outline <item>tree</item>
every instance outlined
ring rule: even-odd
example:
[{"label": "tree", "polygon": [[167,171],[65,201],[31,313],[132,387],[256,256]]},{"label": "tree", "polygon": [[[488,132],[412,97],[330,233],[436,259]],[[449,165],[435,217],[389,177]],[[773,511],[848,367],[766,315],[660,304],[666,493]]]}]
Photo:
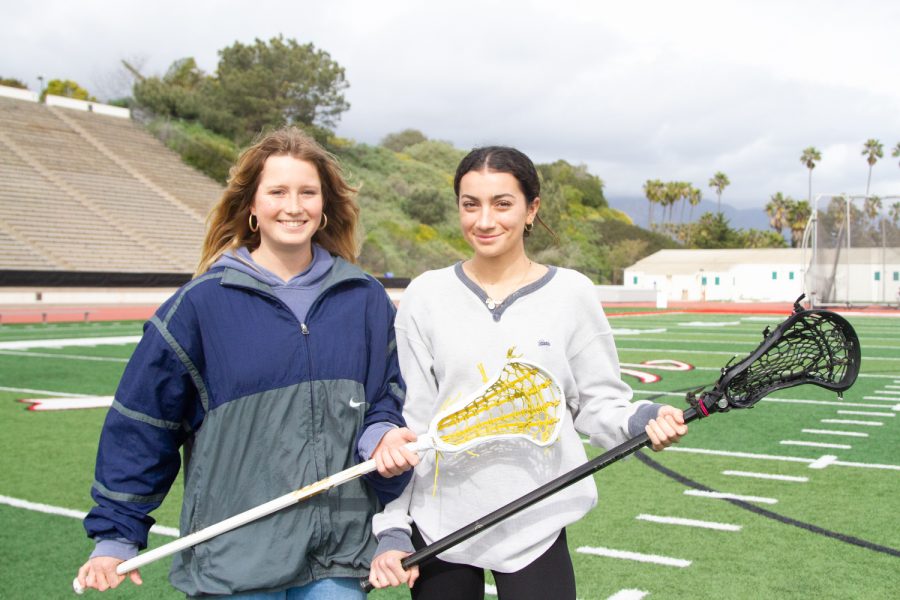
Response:
[{"label": "tree", "polygon": [[653,228],[653,205],[662,203],[664,189],[664,185],[662,181],[658,179],[654,179],[652,180],[647,180],[643,186],[643,190],[649,204],[648,213],[648,227],[651,231]]},{"label": "tree", "polygon": [[740,248],[782,248],[787,245],[783,236],[773,231],[751,229],[745,230],[740,230],[735,233],[736,246]]},{"label": "tree", "polygon": [[889,210],[889,214],[894,225],[897,226],[900,221],[900,202],[896,202],[891,205]]},{"label": "tree", "polygon": [[689,195],[688,200],[690,204],[689,218],[689,222],[692,222],[693,220],[692,216],[694,207],[698,205],[702,199],[702,194],[700,190],[690,185],[689,188]]},{"label": "tree", "polygon": [[770,227],[775,230],[780,235],[787,221],[787,214],[788,202],[792,202],[791,198],[786,198],[780,191],[771,196],[770,200],[765,207],[765,211],[769,217]]},{"label": "tree", "polygon": [[408,147],[428,140],[422,132],[416,129],[408,128],[399,132],[388,134],[381,140],[380,145],[395,152],[401,152]]},{"label": "tree", "polygon": [[720,213],[714,214],[706,212],[691,226],[693,230],[690,235],[692,248],[708,249],[725,248],[732,248],[736,246],[736,232],[730,228],[728,220]]},{"label": "tree", "polygon": [[717,212],[721,213],[721,196],[725,188],[730,185],[730,181],[726,174],[720,171],[718,171],[709,181],[709,187],[710,187],[716,190],[717,198]]},{"label": "tree", "polygon": [[250,140],[264,129],[286,125],[297,125],[312,129],[334,127],[341,116],[349,107],[342,93],[348,87],[343,68],[324,51],[318,50],[310,43],[302,45],[295,40],[278,35],[267,42],[258,39],[251,45],[236,43],[219,51],[219,61],[215,78],[208,94],[217,106],[232,116],[230,126],[235,140]]},{"label": "tree", "polygon": [[569,199],[588,207],[599,208],[608,206],[603,190],[604,182],[598,177],[590,173],[585,164],[573,165],[564,160],[559,160],[548,164],[537,164],[536,167],[544,181],[554,181],[562,186]]},{"label": "tree", "polygon": [[53,79],[49,81],[41,96],[41,101],[44,101],[47,95],[53,95],[67,97],[80,100],[91,101],[97,100],[85,89],[80,86],[77,82],[70,80]]},{"label": "tree", "polygon": [[821,154],[819,150],[812,146],[810,146],[803,150],[800,159],[801,163],[803,163],[809,171],[808,196],[808,202],[812,203],[811,190],[811,184],[812,172],[815,167],[817,162],[821,160]]},{"label": "tree", "polygon": [[20,89],[28,89],[27,85],[17,79],[13,78],[7,78],[0,76],[0,85]]},{"label": "tree", "polygon": [[791,232],[791,246],[795,248],[799,247],[802,243],[803,234],[812,212],[810,202],[803,200],[797,202],[787,197],[786,204],[786,222]]},{"label": "tree", "polygon": [[896,157],[900,157],[900,142],[898,142],[894,148],[892,152],[892,156],[896,158]]},{"label": "tree", "polygon": [[201,71],[192,57],[175,60],[162,78],[156,77],[149,78],[141,76],[139,72],[123,60],[125,67],[138,79],[133,88],[134,98],[138,104],[158,116],[201,122],[207,128],[218,133],[223,133],[220,128],[215,126],[210,117],[212,108],[207,95],[213,79]]},{"label": "tree", "polygon": [[668,218],[665,220],[669,223],[673,223],[673,219],[672,215],[674,206],[682,197],[682,186],[681,182],[673,181],[669,181],[664,184],[663,193],[663,203],[664,207],[668,207]]},{"label": "tree", "polygon": [[436,225],[444,220],[454,205],[453,194],[447,193],[443,190],[417,185],[411,191],[408,198],[403,203],[403,209],[413,219],[430,226]]},{"label": "tree", "polygon": [[861,154],[866,157],[867,162],[869,166],[866,192],[866,196],[869,196],[872,168],[876,164],[877,160],[883,157],[883,145],[876,139],[868,139],[865,143]]}]

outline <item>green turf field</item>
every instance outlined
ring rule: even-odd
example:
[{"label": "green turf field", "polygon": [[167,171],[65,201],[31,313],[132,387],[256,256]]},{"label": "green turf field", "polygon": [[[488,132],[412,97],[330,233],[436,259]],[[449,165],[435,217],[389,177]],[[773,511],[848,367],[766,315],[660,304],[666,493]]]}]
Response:
[{"label": "green turf field", "polygon": [[[610,466],[595,476],[601,496],[599,507],[568,531],[581,599],[694,598],[900,598],[900,452],[900,318],[849,316],[861,339],[863,357],[861,377],[843,399],[811,385],[787,389],[759,403],[753,410],[719,415],[691,424],[691,432],[675,450],[644,454],[652,463],[634,458]],[[0,598],[71,598],[70,581],[92,547],[77,518],[13,506],[17,500],[80,513],[89,509],[94,454],[105,408],[47,412],[29,411],[18,399],[74,395],[112,395],[141,327],[140,323],[0,325],[0,551]],[[763,327],[782,320],[776,316],[635,313],[611,318],[623,365],[662,377],[650,384],[626,375],[638,398],[682,405],[685,390],[714,382],[720,369],[736,354],[742,356],[758,345]],[[128,584],[107,595],[120,598],[180,598],[166,580],[167,560],[143,569],[145,583],[140,589]],[[179,482],[155,516],[160,525],[176,527],[181,494]],[[85,338],[124,338],[94,345],[53,345],[47,341]],[[676,372],[640,363],[660,360],[679,361],[694,368]],[[409,597],[395,590],[372,593],[375,600]],[[710,497],[710,491],[738,495],[743,501]],[[151,535],[151,545],[166,543],[170,537]],[[23,348],[11,342],[42,342]]]}]

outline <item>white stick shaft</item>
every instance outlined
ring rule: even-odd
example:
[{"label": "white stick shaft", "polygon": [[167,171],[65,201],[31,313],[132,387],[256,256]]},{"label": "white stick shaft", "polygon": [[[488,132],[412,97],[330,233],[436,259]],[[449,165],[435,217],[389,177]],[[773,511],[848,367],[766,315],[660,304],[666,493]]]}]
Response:
[{"label": "white stick shaft", "polygon": [[[180,538],[137,556],[118,565],[116,570],[118,574],[122,575],[180,551],[285,508],[327,490],[362,476],[377,469],[375,460],[368,460],[324,479],[226,519],[203,529]],[[427,442],[411,442],[405,446],[412,451],[419,452],[431,447]]]}]

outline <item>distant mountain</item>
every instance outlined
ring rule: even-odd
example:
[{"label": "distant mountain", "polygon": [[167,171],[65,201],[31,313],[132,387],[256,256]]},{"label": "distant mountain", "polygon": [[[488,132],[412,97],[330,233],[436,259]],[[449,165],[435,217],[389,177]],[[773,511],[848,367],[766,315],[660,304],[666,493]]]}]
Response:
[{"label": "distant mountain", "polygon": [[[769,229],[769,220],[763,208],[743,209],[735,208],[723,202],[721,207],[723,214],[733,229]],[[616,196],[606,195],[609,206],[625,213],[633,220],[634,224],[644,228],[648,228],[648,202],[644,196]],[[703,199],[698,205],[693,207],[692,218],[696,220],[706,212],[717,212],[717,201]],[[660,222],[662,208],[654,204],[654,222]],[[678,224],[680,213],[680,205],[673,208],[673,220]],[[691,207],[685,205],[684,218],[687,222]]]}]

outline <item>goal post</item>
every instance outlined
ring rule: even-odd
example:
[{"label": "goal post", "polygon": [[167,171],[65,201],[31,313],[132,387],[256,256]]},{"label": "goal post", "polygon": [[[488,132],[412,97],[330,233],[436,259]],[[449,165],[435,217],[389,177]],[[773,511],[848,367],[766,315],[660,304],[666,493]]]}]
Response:
[{"label": "goal post", "polygon": [[876,196],[841,194],[820,194],[815,197],[810,218],[803,236],[801,260],[805,271],[803,277],[804,289],[813,307],[875,305],[900,306],[900,195]]}]

